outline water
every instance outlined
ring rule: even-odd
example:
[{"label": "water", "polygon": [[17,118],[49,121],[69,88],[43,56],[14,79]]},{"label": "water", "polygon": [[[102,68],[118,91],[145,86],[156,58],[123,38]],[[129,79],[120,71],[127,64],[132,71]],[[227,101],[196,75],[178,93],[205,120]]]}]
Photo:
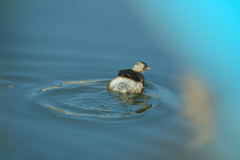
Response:
[{"label": "water", "polygon": [[[48,3],[40,1],[30,1],[21,4],[18,0],[14,5],[4,1],[2,10],[3,14],[1,18],[0,57],[1,72],[0,76],[1,100],[0,117],[1,127],[0,140],[1,138],[0,153],[1,160],[28,159],[156,159],[172,160],[177,159],[203,159],[202,151],[190,146],[197,134],[196,126],[183,115],[186,109],[179,90],[180,86],[176,82],[180,80],[179,75],[178,64],[161,50],[141,24],[127,8],[123,2],[99,2],[91,3],[87,1],[67,3],[61,1]],[[109,80],[117,75],[119,69],[131,68],[139,60],[146,62],[152,69],[144,73],[146,81],[145,89],[142,94],[121,94],[109,92],[107,86]]]},{"label": "water", "polygon": [[[145,89],[144,93],[140,94],[124,94],[116,92],[110,93],[106,88],[110,80],[90,80],[86,81],[79,81],[63,82],[56,86],[52,86],[38,91],[35,93],[41,93],[41,95],[36,95],[36,99],[39,100],[40,98],[43,100],[40,100],[43,106],[48,106],[48,108],[68,114],[73,115],[79,116],[94,117],[102,117],[109,118],[118,117],[140,113],[144,112],[153,107],[160,106],[161,100],[164,90],[158,86],[151,83],[147,83]],[[49,97],[53,97],[50,100]],[[58,107],[52,107],[56,105]],[[35,99],[32,100],[35,101]]]}]

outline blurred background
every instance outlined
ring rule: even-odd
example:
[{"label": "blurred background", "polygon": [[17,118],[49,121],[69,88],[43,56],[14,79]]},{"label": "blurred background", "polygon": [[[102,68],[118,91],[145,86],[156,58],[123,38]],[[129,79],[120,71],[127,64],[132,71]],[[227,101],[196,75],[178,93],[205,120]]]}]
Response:
[{"label": "blurred background", "polygon": [[[236,0],[189,1],[127,0],[114,1],[108,0],[80,0],[57,0],[0,0],[0,135],[0,159],[80,159],[170,159],[199,159],[220,160],[231,159],[236,160],[240,158],[238,150],[240,146],[239,106],[240,86],[240,2]],[[141,116],[116,119],[86,118],[70,116],[62,113],[51,111],[47,108],[42,95],[36,95],[36,91],[68,81],[103,79],[110,79],[116,76],[119,69],[130,68],[139,60],[146,62],[153,69],[143,74],[147,80],[165,88],[161,106],[154,108]],[[61,98],[66,98],[61,91],[55,93]],[[47,97],[54,102],[58,100],[55,96]]]}]

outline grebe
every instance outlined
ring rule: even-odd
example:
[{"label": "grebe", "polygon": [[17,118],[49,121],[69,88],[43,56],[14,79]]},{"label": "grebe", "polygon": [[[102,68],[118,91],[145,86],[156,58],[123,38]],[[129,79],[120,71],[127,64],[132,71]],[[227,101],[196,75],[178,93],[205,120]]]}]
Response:
[{"label": "grebe", "polygon": [[150,69],[152,68],[148,67],[147,68],[147,64],[143,62],[139,61],[134,66],[132,70],[130,69],[128,69],[120,70],[118,76],[110,81],[108,85],[108,89],[112,91],[116,91],[124,93],[140,93],[142,92],[144,88],[144,84],[145,80],[142,74],[145,70]]}]

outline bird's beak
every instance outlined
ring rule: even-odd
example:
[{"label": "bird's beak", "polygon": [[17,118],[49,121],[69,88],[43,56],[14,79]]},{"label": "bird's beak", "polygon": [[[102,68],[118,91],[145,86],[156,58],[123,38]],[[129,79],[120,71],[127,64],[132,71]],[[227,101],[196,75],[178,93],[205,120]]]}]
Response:
[{"label": "bird's beak", "polygon": [[151,69],[150,67],[147,67],[146,70]]}]

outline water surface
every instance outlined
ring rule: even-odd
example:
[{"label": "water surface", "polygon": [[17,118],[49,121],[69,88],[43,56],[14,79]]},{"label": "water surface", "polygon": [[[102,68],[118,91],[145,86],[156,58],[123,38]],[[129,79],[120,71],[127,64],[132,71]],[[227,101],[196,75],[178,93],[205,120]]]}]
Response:
[{"label": "water surface", "polygon": [[[63,1],[52,1],[48,3],[41,1],[27,1],[23,4],[18,1],[13,4],[4,1],[2,8],[0,38],[0,59],[1,71],[0,75],[1,99],[0,117],[1,125],[1,134],[0,155],[2,160],[19,159],[152,159],[163,159],[167,160],[182,159],[202,159],[201,152],[189,146],[196,136],[196,127],[187,119],[183,115],[185,107],[176,81],[180,80],[179,75],[178,64],[161,49],[124,3],[112,1],[96,1],[92,3],[85,1],[67,3]],[[146,81],[144,93],[135,95],[128,95],[112,93],[107,90],[107,84],[109,80],[117,75],[119,69],[131,68],[139,60],[146,62],[152,69],[144,73]]]}]

